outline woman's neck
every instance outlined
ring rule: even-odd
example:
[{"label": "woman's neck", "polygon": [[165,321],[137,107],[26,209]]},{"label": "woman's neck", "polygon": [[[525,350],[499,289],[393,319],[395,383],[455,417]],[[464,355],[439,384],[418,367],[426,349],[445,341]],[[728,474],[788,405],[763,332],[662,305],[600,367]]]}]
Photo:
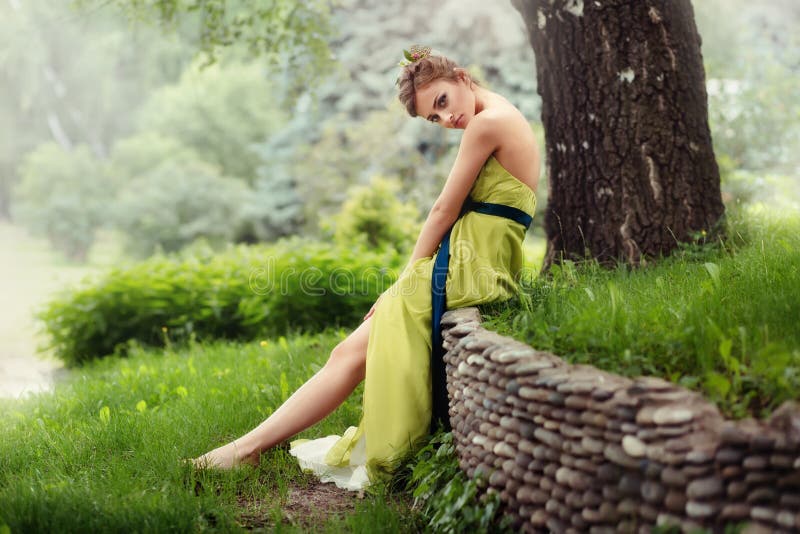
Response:
[{"label": "woman's neck", "polygon": [[475,113],[476,115],[485,109],[489,105],[491,100],[492,92],[478,85],[474,85],[473,91],[475,96]]}]

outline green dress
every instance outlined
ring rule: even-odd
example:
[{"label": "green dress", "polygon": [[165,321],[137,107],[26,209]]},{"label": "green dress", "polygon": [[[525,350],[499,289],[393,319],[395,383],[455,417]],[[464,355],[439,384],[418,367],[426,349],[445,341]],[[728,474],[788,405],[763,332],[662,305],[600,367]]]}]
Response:
[{"label": "green dress", "polygon": [[[356,490],[368,485],[370,480],[392,470],[405,453],[428,433],[431,417],[431,276],[435,255],[415,261],[384,294],[373,314],[367,352],[362,418],[358,427],[350,427],[342,437],[330,436],[316,440],[297,440],[291,444],[291,453],[297,457],[302,468],[314,471],[325,481],[332,481],[341,487]],[[474,212],[468,212],[454,223],[450,239],[450,261],[446,284],[447,308],[452,309],[505,300],[514,296],[517,290],[516,277],[524,264],[522,244],[526,230],[523,225],[502,217]],[[469,194],[473,201],[508,205],[533,215],[536,203],[534,191],[503,168],[492,155],[483,166]]]}]

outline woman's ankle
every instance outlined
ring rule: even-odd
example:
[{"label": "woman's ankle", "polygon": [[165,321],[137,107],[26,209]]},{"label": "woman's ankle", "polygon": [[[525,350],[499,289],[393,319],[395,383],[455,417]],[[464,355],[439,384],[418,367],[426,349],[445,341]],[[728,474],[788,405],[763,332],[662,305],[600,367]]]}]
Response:
[{"label": "woman's ankle", "polygon": [[240,438],[232,441],[233,444],[238,463],[247,463],[257,465],[259,460],[261,450],[244,438]]}]

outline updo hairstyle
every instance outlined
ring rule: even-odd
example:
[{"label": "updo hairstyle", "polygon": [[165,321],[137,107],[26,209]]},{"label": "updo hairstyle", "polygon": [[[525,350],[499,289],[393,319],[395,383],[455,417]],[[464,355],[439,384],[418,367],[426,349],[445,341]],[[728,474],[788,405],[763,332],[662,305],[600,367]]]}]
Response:
[{"label": "updo hairstyle", "polygon": [[416,117],[416,90],[440,78],[455,82],[460,77],[456,69],[460,68],[456,62],[444,56],[436,55],[431,55],[402,67],[397,83],[399,87],[398,97],[411,117]]}]

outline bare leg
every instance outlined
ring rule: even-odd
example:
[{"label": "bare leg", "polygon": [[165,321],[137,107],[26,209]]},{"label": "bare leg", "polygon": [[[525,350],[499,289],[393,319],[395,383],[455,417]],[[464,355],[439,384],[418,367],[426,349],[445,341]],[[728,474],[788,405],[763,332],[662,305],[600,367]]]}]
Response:
[{"label": "bare leg", "polygon": [[229,468],[241,463],[257,464],[261,452],[274,446],[323,419],[341,404],[365,377],[366,353],[372,317],[369,317],[344,340],[334,348],[325,366],[313,376],[296,391],[272,414],[253,430],[229,443],[211,451],[193,460],[194,466],[205,467]]}]

